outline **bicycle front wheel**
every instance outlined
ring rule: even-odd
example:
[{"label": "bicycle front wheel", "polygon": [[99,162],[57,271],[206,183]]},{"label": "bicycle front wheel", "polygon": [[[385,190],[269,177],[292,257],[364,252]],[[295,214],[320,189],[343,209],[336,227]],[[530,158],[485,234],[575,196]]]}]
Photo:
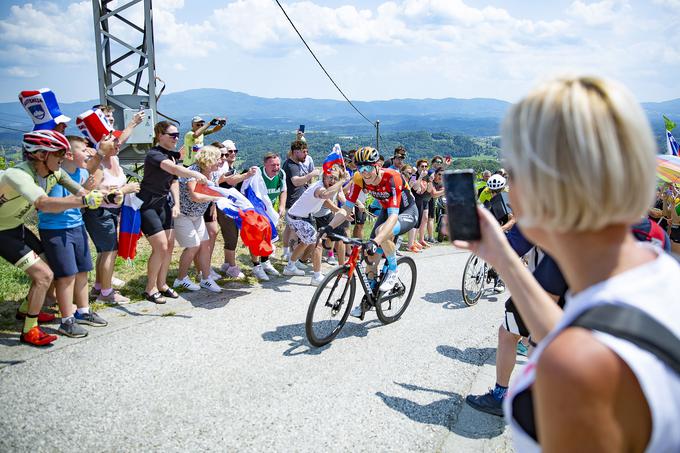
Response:
[{"label": "bicycle front wheel", "polygon": [[486,276],[488,270],[488,266],[485,261],[473,254],[471,254],[466,263],[464,270],[462,281],[462,292],[464,302],[469,306],[475,305],[483,293]]},{"label": "bicycle front wheel", "polygon": [[400,257],[397,261],[397,269],[398,281],[394,288],[386,293],[382,293],[376,305],[376,313],[381,322],[385,324],[391,323],[399,319],[403,314],[407,308],[413,296],[417,279],[417,271],[415,263],[413,259],[409,257]]},{"label": "bicycle front wheel", "polygon": [[313,296],[308,309],[305,326],[306,333],[309,343],[316,347],[324,346],[337,336],[347,320],[354,301],[356,290],[356,279],[354,275],[348,275],[346,266],[340,266],[327,275],[316,290]]}]

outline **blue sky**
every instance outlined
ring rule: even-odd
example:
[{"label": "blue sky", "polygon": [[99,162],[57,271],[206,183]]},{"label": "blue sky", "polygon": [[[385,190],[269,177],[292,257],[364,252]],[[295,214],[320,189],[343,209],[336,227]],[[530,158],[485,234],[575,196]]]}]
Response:
[{"label": "blue sky", "polygon": [[[642,102],[680,98],[680,0],[569,0],[545,1],[453,0],[308,0],[282,2],[325,66],[352,99],[366,100],[399,98],[490,97],[515,101],[538,81],[560,73],[588,73],[614,78],[624,82]],[[284,19],[274,0],[154,0],[154,10],[157,74],[167,82],[167,92],[205,87],[222,88],[268,97],[340,98],[335,91]],[[2,0],[0,10],[0,102],[16,100],[19,90],[51,87],[62,102],[90,99],[98,97],[91,0],[60,0],[25,2]]]}]

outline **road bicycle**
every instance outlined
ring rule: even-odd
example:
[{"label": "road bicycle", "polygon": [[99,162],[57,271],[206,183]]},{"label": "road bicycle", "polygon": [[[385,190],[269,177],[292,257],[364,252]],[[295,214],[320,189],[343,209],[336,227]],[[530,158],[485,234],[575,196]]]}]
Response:
[{"label": "road bicycle", "polygon": [[485,285],[494,284],[498,278],[496,272],[483,260],[474,254],[471,253],[465,265],[462,280],[462,292],[464,302],[469,306],[475,305],[479,300],[485,289]]},{"label": "road bicycle", "polygon": [[361,302],[361,321],[371,308],[375,308],[379,320],[384,324],[389,324],[397,320],[403,315],[413,296],[417,278],[416,264],[411,257],[399,257],[397,261],[398,281],[392,289],[386,292],[380,292],[379,288],[387,271],[386,260],[382,262],[381,271],[374,283],[370,282],[366,272],[366,258],[365,247],[369,242],[330,233],[326,236],[333,241],[339,240],[352,247],[345,264],[338,266],[329,273],[316,289],[309,306],[305,324],[307,338],[312,346],[319,347],[326,345],[339,334],[346,322],[354,303],[358,279],[364,292]]}]

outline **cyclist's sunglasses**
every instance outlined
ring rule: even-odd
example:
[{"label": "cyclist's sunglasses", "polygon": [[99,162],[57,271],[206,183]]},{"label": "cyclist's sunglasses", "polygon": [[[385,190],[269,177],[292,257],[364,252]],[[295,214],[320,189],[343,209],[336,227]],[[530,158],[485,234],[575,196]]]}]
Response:
[{"label": "cyclist's sunglasses", "polygon": [[362,166],[358,166],[358,171],[361,173],[367,173],[372,172],[375,167],[376,166],[370,165],[360,165]]}]

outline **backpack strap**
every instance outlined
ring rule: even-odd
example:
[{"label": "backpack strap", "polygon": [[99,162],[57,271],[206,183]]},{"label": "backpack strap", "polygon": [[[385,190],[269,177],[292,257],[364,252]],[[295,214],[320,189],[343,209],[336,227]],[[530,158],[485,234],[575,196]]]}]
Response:
[{"label": "backpack strap", "polygon": [[608,304],[594,307],[580,314],[569,326],[580,327],[605,333],[629,341],[642,349],[654,355],[680,375],[680,339],[665,326],[640,309],[629,305],[618,305]]}]

